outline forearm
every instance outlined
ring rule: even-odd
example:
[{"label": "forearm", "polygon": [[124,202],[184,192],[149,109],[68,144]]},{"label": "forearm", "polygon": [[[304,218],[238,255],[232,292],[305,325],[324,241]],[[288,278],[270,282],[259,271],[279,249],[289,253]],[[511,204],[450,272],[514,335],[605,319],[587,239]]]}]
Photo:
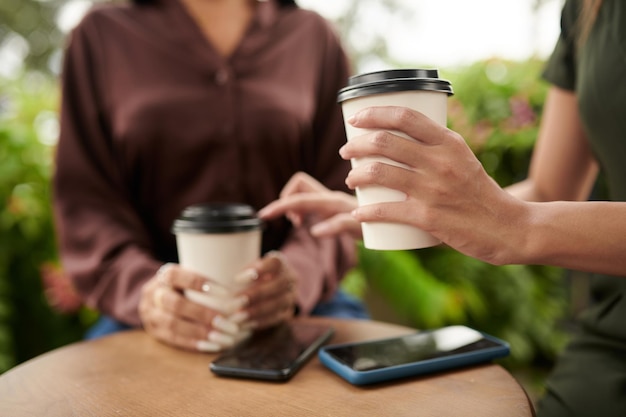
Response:
[{"label": "forearm", "polygon": [[137,307],[142,286],[155,272],[163,262],[157,260],[153,255],[151,243],[130,210],[124,210],[122,204],[113,204],[112,197],[107,211],[86,203],[91,197],[85,195],[77,196],[70,187],[60,186],[56,183],[54,198],[55,218],[60,255],[64,269],[87,305],[130,325],[139,326],[140,322]]},{"label": "forearm", "polygon": [[[110,316],[129,325],[137,327],[141,326],[138,308],[143,285],[156,273],[162,262],[153,259],[137,248],[128,248],[124,253],[117,256],[114,262],[108,265],[103,265],[91,275],[82,274],[73,276],[74,282],[81,286],[81,292],[85,299],[86,304],[102,313]],[[69,266],[68,261],[63,264]]]},{"label": "forearm", "polygon": [[[134,240],[112,221],[104,221],[96,214],[73,217],[66,215],[57,202],[56,223],[58,231],[60,255],[64,269],[87,305],[122,322],[139,327],[138,303],[142,286],[152,276],[162,263],[154,258],[146,247],[140,243],[141,239]],[[80,221],[83,217],[89,221]]]},{"label": "forearm", "polygon": [[551,265],[578,270],[615,275],[626,275],[626,224],[623,220],[626,216],[626,203],[610,202],[553,202],[549,203],[529,203],[529,214],[526,223],[528,227],[520,228],[518,232],[523,234],[520,241],[526,242],[520,246],[519,258],[513,255],[512,263],[539,264]]}]

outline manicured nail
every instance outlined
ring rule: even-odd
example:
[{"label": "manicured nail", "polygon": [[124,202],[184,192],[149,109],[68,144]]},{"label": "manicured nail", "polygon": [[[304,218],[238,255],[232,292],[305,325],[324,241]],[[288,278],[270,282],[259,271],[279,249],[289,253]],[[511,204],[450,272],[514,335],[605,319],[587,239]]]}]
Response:
[{"label": "manicured nail", "polygon": [[209,293],[216,296],[220,296],[229,295],[229,291],[222,287],[216,284],[210,283],[206,283],[202,284],[201,289],[202,292],[207,294]]},{"label": "manicured nail", "polygon": [[277,250],[270,250],[266,255],[266,256],[271,257],[282,259],[284,258],[284,254],[281,251]]},{"label": "manicured nail", "polygon": [[233,306],[234,310],[239,310],[244,307],[249,303],[249,297],[246,295],[242,295],[237,297],[233,300]]},{"label": "manicured nail", "polygon": [[229,318],[230,322],[239,324],[243,322],[248,319],[249,315],[250,314],[246,311],[239,311],[229,316]]},{"label": "manicured nail", "polygon": [[250,330],[246,330],[244,331],[240,331],[235,337],[235,343],[238,343],[248,338],[252,333]]},{"label": "manicured nail", "polygon": [[242,323],[239,327],[243,330],[253,330],[257,328],[258,326],[258,322],[254,321],[247,321],[249,322]]},{"label": "manicured nail", "polygon": [[329,228],[326,224],[322,223],[318,223],[318,224],[313,225],[310,230],[311,234],[314,236],[318,236],[326,232]]},{"label": "manicured nail", "polygon": [[201,340],[197,342],[196,346],[198,351],[205,352],[217,352],[221,350],[222,348],[220,345],[214,342],[213,342]]},{"label": "manicured nail", "polygon": [[254,281],[259,278],[258,277],[258,273],[255,269],[251,268],[249,268],[242,271],[237,275],[235,276],[235,280],[237,283],[246,284]]},{"label": "manicured nail", "polygon": [[219,316],[215,316],[212,322],[213,327],[226,333],[231,334],[235,334],[239,331],[239,327],[234,321],[227,319],[222,316],[218,315]]},{"label": "manicured nail", "polygon": [[216,343],[223,347],[229,347],[234,345],[235,341],[234,337],[221,332],[215,331],[211,331],[208,335],[208,340]]}]

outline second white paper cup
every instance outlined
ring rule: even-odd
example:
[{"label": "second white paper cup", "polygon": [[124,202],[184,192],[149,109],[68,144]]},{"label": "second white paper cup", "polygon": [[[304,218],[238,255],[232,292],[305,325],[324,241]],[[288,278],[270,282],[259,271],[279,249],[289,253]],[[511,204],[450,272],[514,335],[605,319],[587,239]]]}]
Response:
[{"label": "second white paper cup", "polygon": [[187,289],[184,294],[190,299],[220,312],[227,317],[237,309],[235,294],[246,286],[233,280],[247,265],[259,257],[261,253],[261,221],[251,207],[243,204],[217,203],[215,204],[196,205],[188,207],[174,223],[173,230],[175,234],[180,265],[207,277],[221,287],[219,291],[204,293]]},{"label": "second white paper cup", "polygon": [[[453,93],[449,81],[438,78],[438,69],[404,69],[373,72],[351,77],[348,86],[339,91],[338,100],[342,106],[344,121],[362,109],[375,106],[398,106],[410,108],[420,112],[440,124],[445,125],[447,117],[447,97]],[[369,249],[392,250],[418,249],[437,245],[441,242],[428,233],[413,226],[397,223],[375,222],[363,222],[362,229],[364,246]],[[406,200],[406,194],[400,191],[380,186],[356,187],[357,200],[360,206],[384,202],[402,201]],[[375,160],[401,167],[407,167],[402,164],[384,157],[356,158],[351,161],[353,168]],[[345,122],[347,140],[366,133],[370,130],[356,128]],[[399,132],[393,132],[409,140],[414,140]]]}]

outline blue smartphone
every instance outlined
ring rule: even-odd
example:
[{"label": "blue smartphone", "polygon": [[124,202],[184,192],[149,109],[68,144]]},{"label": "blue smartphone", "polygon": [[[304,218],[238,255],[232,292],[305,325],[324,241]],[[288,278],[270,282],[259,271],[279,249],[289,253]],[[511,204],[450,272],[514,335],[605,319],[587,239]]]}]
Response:
[{"label": "blue smartphone", "polygon": [[455,325],[432,330],[422,331],[398,337],[367,341],[323,346],[318,353],[320,361],[327,367],[349,382],[355,385],[364,385],[436,372],[480,363],[507,356],[511,352],[507,342],[465,326]]}]

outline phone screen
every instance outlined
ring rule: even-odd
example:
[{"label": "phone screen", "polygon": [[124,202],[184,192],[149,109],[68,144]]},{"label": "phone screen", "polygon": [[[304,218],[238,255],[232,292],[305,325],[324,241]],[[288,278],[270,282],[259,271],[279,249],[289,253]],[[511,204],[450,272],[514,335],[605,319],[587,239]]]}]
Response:
[{"label": "phone screen", "polygon": [[431,331],[425,331],[396,338],[329,347],[325,348],[326,352],[356,371],[367,371],[450,356],[493,348],[498,348],[503,345],[497,341],[484,337],[482,333],[463,326],[452,326]]},{"label": "phone screen", "polygon": [[315,352],[318,348],[332,336],[333,331],[331,327],[319,324],[298,322],[284,323],[269,329],[255,332],[252,336],[240,344],[225,352],[211,363],[210,369],[218,375],[280,380],[290,378]]}]

